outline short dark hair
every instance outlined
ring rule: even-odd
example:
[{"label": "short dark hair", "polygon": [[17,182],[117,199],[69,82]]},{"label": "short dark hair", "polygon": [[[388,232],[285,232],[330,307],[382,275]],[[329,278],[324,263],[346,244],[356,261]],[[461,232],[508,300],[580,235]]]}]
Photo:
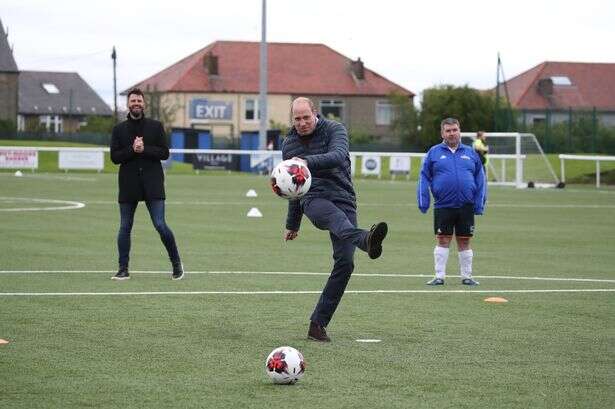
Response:
[{"label": "short dark hair", "polygon": [[451,117],[447,117],[449,118],[442,119],[440,127],[442,131],[444,127],[444,125],[455,125],[460,126],[459,120],[455,118]]},{"label": "short dark hair", "polygon": [[127,99],[129,99],[131,95],[138,95],[142,97],[144,97],[144,95],[140,88],[136,87],[129,91],[127,95]]}]

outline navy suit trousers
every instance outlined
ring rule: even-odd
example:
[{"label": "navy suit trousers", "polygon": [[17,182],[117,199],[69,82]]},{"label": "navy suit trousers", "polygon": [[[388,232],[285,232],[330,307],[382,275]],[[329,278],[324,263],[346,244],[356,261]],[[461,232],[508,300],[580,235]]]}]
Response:
[{"label": "navy suit trousers", "polygon": [[304,213],[317,229],[329,231],[333,252],[333,268],[331,273],[311,317],[311,321],[315,322],[322,326],[326,327],[331,319],[341,300],[354,268],[353,258],[356,246],[366,252],[368,232],[357,227],[357,217],[355,207],[347,202],[335,202],[320,198],[314,198],[305,202],[303,206]]}]

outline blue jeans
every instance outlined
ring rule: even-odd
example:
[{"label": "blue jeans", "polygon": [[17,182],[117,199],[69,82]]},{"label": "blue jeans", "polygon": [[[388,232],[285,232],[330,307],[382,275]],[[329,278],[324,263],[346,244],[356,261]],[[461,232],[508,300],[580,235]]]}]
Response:
[{"label": "blue jeans", "polygon": [[[173,233],[167,225],[165,221],[165,200],[151,200],[145,202],[153,224],[158,232],[172,263],[180,262],[180,258]],[[119,267],[128,267],[131,242],[131,233],[134,217],[138,202],[129,202],[127,203],[119,203],[121,221],[117,239],[119,258]]]},{"label": "blue jeans", "polygon": [[334,202],[320,198],[308,200],[304,205],[304,213],[316,228],[329,231],[332,247],[334,264],[330,275],[310,319],[322,326],[327,326],[338,306],[344,293],[354,268],[354,253],[356,247],[366,252],[368,232],[357,227],[357,217],[355,207],[345,202]]}]

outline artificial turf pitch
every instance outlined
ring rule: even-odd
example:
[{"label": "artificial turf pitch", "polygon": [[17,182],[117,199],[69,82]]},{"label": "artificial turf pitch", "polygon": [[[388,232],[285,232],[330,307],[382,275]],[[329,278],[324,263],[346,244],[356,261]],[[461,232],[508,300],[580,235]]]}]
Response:
[{"label": "artificial turf pitch", "polygon": [[[178,407],[421,408],[603,408],[615,406],[615,253],[611,238],[615,227],[615,190],[572,186],[562,190],[491,189],[486,214],[477,218],[474,270],[481,286],[469,289],[459,284],[456,250],[450,253],[446,286],[433,288],[424,285],[433,271],[432,214],[422,215],[415,207],[415,183],[357,180],[359,224],[365,228],[382,219],[390,224],[382,258],[374,261],[357,251],[355,274],[328,331],[334,342],[322,345],[305,339],[309,317],[331,265],[328,233],[317,230],[305,218],[297,241],[282,242],[286,203],[269,192],[266,177],[233,174],[169,175],[167,179],[167,222],[174,231],[187,273],[184,281],[171,281],[169,261],[142,204],[137,211],[132,240],[131,265],[132,279],[123,283],[110,280],[117,266],[116,237],[119,218],[115,174],[27,174],[20,178],[0,172],[0,338],[10,342],[0,346],[0,408]],[[302,351],[308,364],[305,377],[295,386],[274,386],[264,373],[264,359],[273,348],[288,344]],[[45,200],[80,202],[86,206],[69,210],[25,210],[70,205]],[[498,296],[510,300],[503,304],[485,303],[484,298]],[[245,217],[252,206],[264,213],[262,218]],[[256,198],[244,197],[250,187],[259,192]],[[356,339],[380,339],[379,343],[358,343]]]}]

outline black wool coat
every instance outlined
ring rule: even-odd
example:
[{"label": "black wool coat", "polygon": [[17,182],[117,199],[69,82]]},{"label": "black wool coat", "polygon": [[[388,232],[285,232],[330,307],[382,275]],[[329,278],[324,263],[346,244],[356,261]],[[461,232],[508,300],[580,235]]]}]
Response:
[{"label": "black wool coat", "polygon": [[[138,120],[130,118],[118,124],[113,129],[110,147],[111,161],[120,165],[118,176],[119,191],[118,202],[129,202],[165,199],[164,175],[160,160],[167,160],[169,156],[169,150],[163,126],[159,121],[143,117]],[[140,154],[133,151],[133,142],[137,136],[143,136],[144,151]]]}]

